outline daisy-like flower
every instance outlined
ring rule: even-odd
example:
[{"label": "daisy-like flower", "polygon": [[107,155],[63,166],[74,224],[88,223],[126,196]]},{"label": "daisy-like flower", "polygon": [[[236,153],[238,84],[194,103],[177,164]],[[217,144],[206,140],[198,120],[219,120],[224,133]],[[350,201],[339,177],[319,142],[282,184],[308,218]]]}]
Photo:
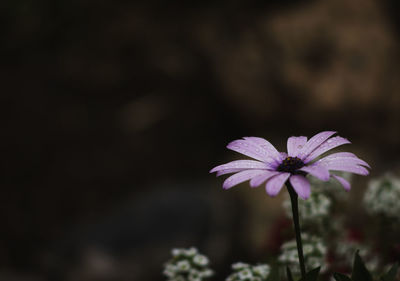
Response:
[{"label": "daisy-like flower", "polygon": [[250,187],[256,187],[266,182],[266,192],[271,196],[276,196],[280,191],[285,183],[289,181],[300,198],[307,199],[310,195],[310,184],[306,177],[308,174],[317,178],[323,181],[328,181],[331,177],[335,179],[343,186],[346,191],[350,190],[350,183],[342,177],[330,173],[330,171],[342,171],[362,175],[366,175],[370,172],[365,167],[371,168],[368,164],[353,154],[348,152],[341,152],[332,154],[317,160],[316,159],[324,153],[339,146],[350,143],[348,140],[339,136],[333,136],[337,133],[333,131],[324,131],[307,140],[307,137],[302,136],[296,137],[290,137],[287,142],[287,153],[278,151],[271,143],[264,139],[257,137],[245,137],[242,139],[233,141],[227,145],[227,148],[252,158],[256,160],[237,160],[213,168],[209,173],[216,172],[217,176],[234,173],[235,174],[226,179],[222,186],[225,190],[250,179]]}]

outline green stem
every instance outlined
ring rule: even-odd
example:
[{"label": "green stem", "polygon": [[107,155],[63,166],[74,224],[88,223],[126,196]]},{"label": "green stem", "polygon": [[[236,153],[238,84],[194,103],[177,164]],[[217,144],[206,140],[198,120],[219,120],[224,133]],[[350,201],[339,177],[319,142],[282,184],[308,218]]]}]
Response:
[{"label": "green stem", "polygon": [[293,219],[295,231],[296,240],[298,253],[301,272],[302,280],[305,280],[306,271],[305,266],[303,251],[302,244],[301,233],[299,220],[298,203],[298,196],[289,181],[286,184],[290,196],[292,208]]}]

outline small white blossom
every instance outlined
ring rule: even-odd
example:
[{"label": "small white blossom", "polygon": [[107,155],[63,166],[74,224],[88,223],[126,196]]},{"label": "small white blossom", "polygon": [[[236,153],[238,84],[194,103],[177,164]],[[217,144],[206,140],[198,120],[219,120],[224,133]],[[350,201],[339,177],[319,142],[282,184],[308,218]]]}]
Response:
[{"label": "small white blossom", "polygon": [[319,252],[320,253],[323,255],[325,255],[327,251],[327,249],[325,245],[321,242],[319,242],[316,244],[316,248]]},{"label": "small white blossom", "polygon": [[267,265],[256,265],[258,266],[253,266],[252,268],[253,272],[259,275],[263,278],[265,278],[269,275],[270,271],[270,267]]},{"label": "small white blossom", "polygon": [[237,270],[243,269],[244,268],[248,268],[250,265],[246,263],[240,262],[238,262],[232,265],[232,269]]},{"label": "small white blossom", "polygon": [[308,264],[310,268],[315,268],[319,266],[321,266],[321,259],[318,257],[309,257],[307,263]]},{"label": "small white blossom", "polygon": [[178,264],[176,266],[179,271],[189,271],[190,267],[191,267],[189,261],[187,260],[182,260],[176,263]]},{"label": "small white blossom", "polygon": [[174,248],[173,250],[172,248],[171,254],[172,252],[172,256],[176,257],[182,254],[182,249],[180,249]]},{"label": "small white blossom", "polygon": [[214,273],[212,270],[208,269],[204,270],[199,272],[200,276],[204,278],[205,277],[211,277]]},{"label": "small white blossom", "polygon": [[240,278],[242,280],[244,280],[252,277],[253,276],[252,272],[248,269],[245,269],[238,272],[239,279]]},{"label": "small white blossom", "polygon": [[176,266],[177,265],[171,264],[166,264],[165,267],[165,269],[171,271],[176,272],[178,270]]},{"label": "small white blossom", "polygon": [[184,255],[186,255],[188,257],[192,257],[198,253],[198,250],[196,248],[192,247],[192,248],[185,250],[184,251]]},{"label": "small white blossom", "polygon": [[192,269],[189,274],[188,280],[191,281],[201,281],[202,278],[201,277],[200,273],[196,270]]},{"label": "small white blossom", "polygon": [[313,252],[314,249],[312,245],[304,245],[303,250],[304,255],[307,255]]},{"label": "small white blossom", "polygon": [[169,269],[164,269],[163,274],[166,276],[170,278],[174,277],[176,273],[174,272],[176,271],[167,270]]},{"label": "small white blossom", "polygon": [[206,266],[209,262],[208,258],[206,256],[198,254],[199,255],[194,256],[193,258],[193,262],[198,265],[201,266]]}]

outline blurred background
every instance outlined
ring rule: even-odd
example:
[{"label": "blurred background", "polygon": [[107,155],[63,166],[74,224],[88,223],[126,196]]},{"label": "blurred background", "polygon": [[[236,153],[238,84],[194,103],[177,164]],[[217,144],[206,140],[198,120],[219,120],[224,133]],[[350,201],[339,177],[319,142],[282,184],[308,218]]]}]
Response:
[{"label": "blurred background", "polygon": [[[0,204],[0,280],[162,280],[162,265],[170,256],[170,248],[195,246],[210,257],[221,281],[231,262],[242,260],[255,262],[277,254],[281,242],[278,229],[289,222],[282,218],[281,195],[274,199],[268,197],[262,187],[251,191],[246,183],[225,192],[221,187],[223,181],[208,173],[212,167],[241,157],[224,146],[233,139],[252,135],[265,138],[284,151],[287,139],[291,135],[312,135],[324,130],[335,130],[353,142],[347,148],[372,165],[372,178],[387,171],[398,171],[400,152],[400,33],[399,0],[258,1],[169,1],[7,0],[0,3],[1,62],[0,66],[2,165]],[[368,179],[356,176],[350,199],[356,202]],[[359,213],[355,211],[348,214],[351,218]]]}]

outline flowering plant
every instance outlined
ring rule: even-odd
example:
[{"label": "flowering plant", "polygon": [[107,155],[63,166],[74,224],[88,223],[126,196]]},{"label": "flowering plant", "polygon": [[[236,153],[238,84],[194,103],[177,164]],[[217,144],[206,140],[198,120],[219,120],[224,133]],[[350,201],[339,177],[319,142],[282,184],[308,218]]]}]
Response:
[{"label": "flowering plant", "polygon": [[[368,164],[350,152],[340,152],[316,159],[326,152],[339,146],[350,143],[347,139],[335,135],[335,131],[325,131],[314,136],[308,140],[306,136],[290,137],[287,142],[287,152],[279,152],[271,143],[264,139],[256,137],[245,137],[240,140],[235,140],[228,144],[227,148],[252,158],[255,160],[237,160],[213,168],[210,172],[216,172],[218,176],[226,174],[234,174],[226,179],[222,185],[225,190],[250,179],[250,187],[256,187],[266,182],[266,192],[271,196],[276,196],[282,188],[286,184],[291,199],[292,213],[295,231],[298,256],[302,280],[316,280],[320,268],[306,272],[299,221],[298,197],[305,199],[309,198],[311,193],[310,184],[306,176],[310,175],[323,181],[328,181],[331,177],[337,180],[347,192],[351,188],[350,184],[346,179],[335,174],[330,171],[342,171],[362,175],[368,175]],[[288,267],[288,278],[292,278]]]}]

